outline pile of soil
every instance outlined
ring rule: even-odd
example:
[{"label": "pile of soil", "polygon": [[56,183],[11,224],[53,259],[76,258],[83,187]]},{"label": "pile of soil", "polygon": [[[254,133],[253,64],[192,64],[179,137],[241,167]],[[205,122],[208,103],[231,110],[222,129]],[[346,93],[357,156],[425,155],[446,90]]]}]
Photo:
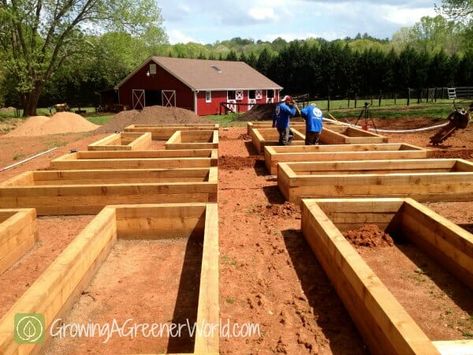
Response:
[{"label": "pile of soil", "polygon": [[107,133],[119,131],[123,131],[125,127],[134,124],[192,124],[213,123],[213,122],[197,115],[193,111],[175,107],[149,106],[140,111],[135,110],[123,111],[114,116],[108,123],[100,127],[97,131],[97,133]]},{"label": "pile of soil", "polygon": [[271,216],[276,217],[289,218],[293,218],[300,219],[300,209],[294,204],[287,201],[282,204],[270,204],[266,205],[264,213]]},{"label": "pile of soil", "polygon": [[243,121],[267,120],[272,120],[272,118],[275,108],[276,104],[274,103],[269,103],[265,104],[258,104],[252,107],[252,109],[246,112],[238,117],[238,120]]},{"label": "pile of soil", "polygon": [[29,118],[20,126],[7,134],[8,137],[33,136],[41,136],[53,134],[94,131],[98,126],[90,122],[81,116],[70,112],[59,112],[51,117],[43,116],[33,116]]},{"label": "pile of soil", "polygon": [[355,230],[350,230],[343,233],[344,237],[353,245],[356,247],[364,247],[368,248],[383,247],[392,247],[394,244],[393,240],[391,236],[380,229],[377,225],[371,224],[366,224]]}]

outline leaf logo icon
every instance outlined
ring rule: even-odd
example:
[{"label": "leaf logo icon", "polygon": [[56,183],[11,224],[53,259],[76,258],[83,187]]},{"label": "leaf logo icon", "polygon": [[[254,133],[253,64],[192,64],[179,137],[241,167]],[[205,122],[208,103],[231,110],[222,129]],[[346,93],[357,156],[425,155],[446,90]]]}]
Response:
[{"label": "leaf logo icon", "polygon": [[31,344],[42,343],[44,340],[45,326],[44,315],[35,313],[20,313],[15,315],[15,325],[14,323],[15,338],[16,342],[20,344]]}]

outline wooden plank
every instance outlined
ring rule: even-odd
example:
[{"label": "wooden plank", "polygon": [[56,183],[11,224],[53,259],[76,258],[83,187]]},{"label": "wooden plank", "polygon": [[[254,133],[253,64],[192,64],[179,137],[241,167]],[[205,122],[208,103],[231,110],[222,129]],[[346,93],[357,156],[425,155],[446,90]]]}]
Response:
[{"label": "wooden plank", "polygon": [[126,133],[116,133],[108,136],[88,145],[88,151],[100,151],[129,150],[140,150],[147,149],[151,143],[152,137],[151,133]]},{"label": "wooden plank", "polygon": [[302,230],[305,238],[333,284],[355,323],[363,336],[372,353],[395,354],[439,354],[429,339],[349,243],[325,214],[321,208],[312,200],[302,200]]},{"label": "wooden plank", "polygon": [[286,189],[283,193],[292,202],[298,202],[301,198],[346,197],[410,197],[423,201],[470,201],[473,191],[473,172],[456,172],[453,168],[456,163],[455,159],[420,159],[416,160],[359,161],[279,163],[279,171],[290,169],[294,172],[292,176],[280,178],[287,180],[280,184],[280,189]]},{"label": "wooden plank", "polygon": [[176,131],[197,130],[219,130],[219,124],[182,124],[180,125],[131,125],[125,128],[125,132],[151,132],[153,140],[168,140]]},{"label": "wooden plank", "polygon": [[403,236],[407,238],[419,247],[432,258],[447,269],[468,287],[473,288],[473,235],[426,207],[411,199],[407,199],[400,211],[401,215],[400,220],[402,232]]},{"label": "wooden plank", "polygon": [[429,156],[427,150],[417,147],[408,150],[406,146],[402,144],[354,144],[332,145],[304,146],[291,146],[265,147],[265,164],[272,174],[277,174],[277,164],[283,162],[308,162],[331,161],[381,160],[406,159],[425,159]]},{"label": "wooden plank", "polygon": [[[50,327],[52,322],[63,309],[64,304],[70,302],[69,298],[76,292],[76,288],[85,277],[89,276],[95,261],[102,251],[115,242],[116,238],[116,230],[114,209],[105,208],[69,245],[49,266],[45,271],[18,300],[3,317],[0,321],[0,348],[4,354],[25,353],[40,351],[41,345],[20,345],[15,342],[13,330],[14,318],[16,313],[40,313],[44,315],[46,328]],[[46,336],[49,331],[45,331]]]},{"label": "wooden plank", "polygon": [[217,198],[217,188],[218,180],[216,167],[201,169],[168,169],[146,170],[101,170],[79,171],[45,171],[29,172],[34,175],[37,186],[10,186],[7,181],[4,185],[0,184],[0,208],[23,208],[27,207],[36,208],[39,215],[60,214],[95,214],[103,207],[110,204],[159,203],[192,202],[215,202]]},{"label": "wooden plank", "polygon": [[[217,204],[207,204],[206,208],[204,244],[203,249],[199,295],[197,318],[197,326],[201,329],[205,329],[206,325],[216,325],[220,323],[219,310],[219,261],[218,208]],[[196,336],[194,354],[219,354],[219,332],[214,332],[209,336]]]},{"label": "wooden plank", "polygon": [[4,272],[20,259],[26,252],[32,248],[37,239],[36,216],[36,211],[33,209],[21,209],[17,210],[3,210],[1,215],[10,214],[12,215],[1,221],[0,226],[0,275]]},{"label": "wooden plank", "polygon": [[442,355],[469,355],[473,354],[473,340],[457,340],[455,341],[434,341],[433,344]]},{"label": "wooden plank", "polygon": [[[53,321],[67,313],[91,279],[117,238],[148,239],[152,237],[168,238],[176,235],[176,228],[186,233],[187,237],[196,232],[203,236],[203,249],[197,317],[198,327],[219,324],[218,241],[218,209],[216,204],[187,203],[185,204],[136,205],[109,206],[103,209],[90,223],[54,261],[13,306],[0,321],[0,351],[4,354],[26,354],[39,352],[43,349],[41,345],[19,345],[14,340],[13,326],[15,313],[42,313],[45,317],[46,329],[45,334],[48,338],[50,327]],[[197,333],[195,337],[195,354],[218,354],[219,346],[219,333],[215,332],[210,336]],[[146,226],[143,232],[142,226]]]},{"label": "wooden plank", "polygon": [[206,131],[203,130],[199,131],[176,131],[169,139],[165,144],[166,149],[218,149],[219,139],[217,130],[208,130]]}]

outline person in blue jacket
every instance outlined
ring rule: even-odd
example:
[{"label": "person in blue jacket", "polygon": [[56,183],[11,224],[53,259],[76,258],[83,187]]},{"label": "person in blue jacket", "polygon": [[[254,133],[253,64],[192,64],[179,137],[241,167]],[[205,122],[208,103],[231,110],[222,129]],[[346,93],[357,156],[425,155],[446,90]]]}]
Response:
[{"label": "person in blue jacket", "polygon": [[320,135],[322,131],[323,127],[323,115],[321,110],[314,104],[310,104],[301,110],[301,116],[305,119],[306,123],[306,134],[305,145],[315,145],[319,143]]},{"label": "person in blue jacket", "polygon": [[276,106],[275,113],[273,117],[273,127],[277,128],[279,135],[279,145],[287,145],[291,144],[292,138],[290,127],[290,118],[296,116],[297,109],[293,100],[291,96],[286,95],[280,103]]}]

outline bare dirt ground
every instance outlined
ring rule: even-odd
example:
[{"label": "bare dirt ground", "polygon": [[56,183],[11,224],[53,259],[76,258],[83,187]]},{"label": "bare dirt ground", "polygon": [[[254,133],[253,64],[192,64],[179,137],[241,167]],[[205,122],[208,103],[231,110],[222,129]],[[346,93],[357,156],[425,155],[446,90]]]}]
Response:
[{"label": "bare dirt ground", "polygon": [[38,240],[32,249],[15,264],[2,274],[0,276],[0,318],[42,273],[51,263],[67,246],[82,229],[92,220],[94,216],[70,216],[66,217],[41,217],[37,219],[38,233]]},{"label": "bare dirt ground", "polygon": [[[287,353],[291,354],[318,353],[366,353],[367,350],[336,293],[300,232],[300,211],[298,206],[285,202],[277,187],[275,177],[268,175],[261,156],[257,156],[246,134],[246,127],[220,129],[219,194],[220,241],[220,304],[222,321],[229,319],[231,323],[253,322],[260,325],[261,334],[246,338],[221,338],[220,352],[226,354]],[[138,260],[139,255],[150,255],[148,249],[161,255],[148,243],[129,246],[120,242],[95,278],[101,282],[91,284],[70,315],[74,319],[96,316],[99,321],[119,314],[129,303],[131,315],[145,314],[149,308],[143,300],[143,292],[128,293],[125,283],[136,286],[138,290],[145,290],[144,280],[138,276],[144,270],[157,284],[161,273],[153,274],[157,264],[145,258]],[[61,232],[45,227],[44,232],[53,240],[62,242],[51,251],[47,248],[40,255],[47,255],[42,266],[25,280],[11,276],[4,282],[0,277],[0,312],[5,312],[11,304],[85,225],[85,217],[73,217],[64,224],[59,219],[51,222]],[[18,168],[0,173],[0,182],[25,170],[42,169],[48,167],[50,159],[66,153],[72,148],[85,149],[88,144],[102,137],[85,134],[61,135],[67,144],[56,151],[34,160]],[[18,152],[33,154],[44,148],[51,137],[31,138],[0,138],[0,166],[10,163]],[[473,202],[461,203],[433,203],[428,205],[441,214],[460,224],[473,224]],[[464,150],[473,150],[473,131],[467,128],[445,142],[451,147],[436,148],[437,154],[466,157]],[[144,342],[142,347],[117,341],[113,348],[101,348],[98,344],[78,345],[72,342],[65,346],[58,344],[49,349],[71,350],[77,347],[77,354],[88,350],[111,353],[123,347],[138,352],[150,349],[150,344]],[[177,295],[165,294],[170,298],[149,299],[153,308],[163,304],[161,316],[167,320],[173,319]],[[405,142],[427,147],[429,137],[433,132],[419,134],[388,135],[391,142]],[[173,275],[180,275],[178,252],[170,252],[163,256]],[[159,349],[169,349],[168,340],[164,339],[154,344]],[[22,259],[24,270],[34,269],[36,264]],[[190,342],[173,344],[183,352]],[[179,278],[163,281],[175,285]],[[126,293],[116,299],[116,290]],[[58,232],[65,233],[67,237],[58,236]],[[152,148],[162,147],[157,142]],[[152,321],[162,320],[151,316]],[[51,242],[42,244],[52,247]],[[121,273],[114,273],[120,267]],[[82,315],[78,310],[86,310]],[[165,291],[158,288],[159,294]]]}]

